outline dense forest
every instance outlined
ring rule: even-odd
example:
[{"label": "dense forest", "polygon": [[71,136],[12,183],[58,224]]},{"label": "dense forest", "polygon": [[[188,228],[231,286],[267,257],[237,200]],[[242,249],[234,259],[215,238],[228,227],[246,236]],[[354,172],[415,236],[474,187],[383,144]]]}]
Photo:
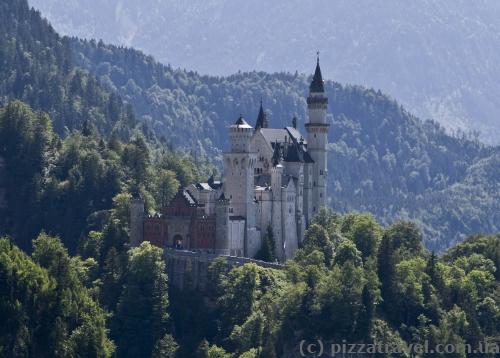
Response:
[{"label": "dense forest", "polygon": [[[450,137],[436,122],[428,121],[423,122],[409,113],[392,99],[375,90],[327,81],[325,88],[330,101],[329,112],[331,124],[328,161],[329,169],[329,202],[331,207],[340,212],[356,211],[373,213],[385,226],[400,218],[417,221],[423,230],[427,247],[439,251],[475,232],[495,233],[500,229],[500,149],[483,145],[472,134],[460,133]],[[226,128],[240,112],[253,124],[262,98],[271,126],[280,128],[291,123],[291,118],[296,114],[302,128],[306,119],[306,100],[309,78],[303,75],[286,73],[268,74],[262,72],[240,73],[226,77],[212,77],[165,66],[133,49],[106,45],[100,42],[71,39],[71,45],[75,62],[97,76],[105,87],[120,94],[127,102],[132,103],[143,123],[160,137],[166,137],[171,146],[180,148],[189,142],[189,149],[201,157],[206,156],[213,162],[219,163],[221,150],[227,145]]]},{"label": "dense forest", "polygon": [[0,61],[1,65],[0,76],[0,104],[5,104],[12,98],[24,101],[34,108],[43,110],[50,114],[55,132],[62,134],[69,129],[81,129],[84,122],[90,123],[104,133],[110,133],[113,129],[120,134],[121,124],[134,124],[135,118],[132,107],[124,105],[119,96],[104,89],[95,78],[83,70],[73,65],[72,53],[68,39],[60,37],[40,14],[29,9],[25,1],[7,0],[0,3]]},{"label": "dense forest", "polygon": [[[223,116],[229,121],[234,112],[251,113],[260,95],[265,93],[273,125],[284,125],[279,119],[290,118],[294,107],[303,119],[306,77],[284,74],[239,74],[229,78],[208,78],[158,65],[138,52],[59,37],[23,0],[8,0],[0,3],[1,35],[0,181],[5,197],[0,206],[0,357],[187,357],[212,358],[294,357],[302,339],[391,344],[469,344],[475,348],[481,342],[500,343],[500,235],[473,235],[438,256],[425,248],[419,225],[409,221],[379,222],[370,214],[321,212],[310,226],[294,260],[287,261],[280,270],[250,264],[230,269],[222,257],[210,264],[208,292],[180,292],[169,285],[162,250],[147,243],[132,249],[129,244],[129,203],[132,196],[141,193],[149,211],[169,201],[180,187],[214,173],[218,146],[223,144]],[[470,222],[463,219],[473,213],[476,227],[494,230],[498,222],[498,152],[467,137],[448,137],[436,124],[420,122],[383,95],[371,90],[328,82],[333,123],[330,166],[345,169],[333,176],[332,204],[349,211],[356,201],[347,195],[369,172],[372,183],[359,186],[358,204],[390,209],[390,200],[422,200],[421,210],[431,204],[440,212],[424,211],[435,219],[440,231]],[[129,70],[122,76],[151,89],[156,85],[147,82],[171,74],[174,88],[155,86],[166,95],[156,97],[156,105],[144,104],[106,78],[106,64],[98,80],[88,59],[100,52],[124,58],[107,68]],[[260,258],[274,262],[272,235],[268,235]],[[192,138],[199,138],[198,149],[181,151],[174,149]],[[170,125],[162,108],[173,109]],[[144,94],[144,100],[153,101],[154,92]],[[482,205],[467,200],[473,193]],[[203,142],[203,130],[214,135]],[[446,221],[446,215],[455,215],[455,221]],[[149,78],[140,71],[150,68]],[[198,87],[208,92],[200,97]],[[214,117],[206,117],[209,106]],[[405,353],[386,356],[411,356]]]},{"label": "dense forest", "polygon": [[180,187],[207,175],[211,167],[204,163],[198,163],[184,154],[170,152],[147,140],[141,131],[135,131],[128,142],[123,142],[112,135],[107,139],[85,125],[81,131],[73,130],[63,139],[53,132],[51,119],[45,112],[34,112],[28,105],[15,100],[0,109],[0,157],[5,158],[2,176],[6,205],[0,209],[0,229],[5,238],[0,238],[0,314],[3,323],[0,332],[0,356],[13,357],[110,357],[115,351],[120,356],[146,356],[165,357],[164,351],[177,346],[169,331],[167,281],[161,249],[147,245],[128,250],[129,204],[132,195],[139,193],[146,199],[147,207],[152,208],[170,200]]},{"label": "dense forest", "polygon": [[[458,348],[455,357],[486,356],[482,354],[466,354],[468,347],[490,347],[488,356],[495,357],[500,343],[500,236],[471,236],[439,257],[424,248],[421,233],[414,223],[401,221],[383,229],[368,213],[339,215],[325,210],[315,217],[295,258],[286,262],[282,269],[271,269],[249,264],[230,269],[222,257],[210,264],[208,292],[180,292],[169,286],[162,251],[146,242],[136,248],[129,249],[127,232],[130,191],[139,189],[146,197],[160,191],[171,197],[182,180],[193,179],[196,170],[182,171],[187,163],[174,154],[162,153],[162,165],[137,165],[155,157],[140,136],[128,143],[117,141],[106,142],[97,135],[76,132],[51,149],[52,140],[44,140],[40,154],[29,155],[22,151],[27,161],[35,163],[50,153],[58,153],[53,159],[42,163],[43,172],[52,173],[47,164],[70,176],[61,182],[54,173],[45,177],[39,172],[16,173],[21,192],[55,201],[62,195],[71,200],[84,200],[84,206],[92,206],[92,197],[84,199],[77,194],[89,189],[98,169],[110,165],[118,169],[119,192],[112,193],[111,206],[89,216],[94,219],[83,223],[82,234],[65,232],[66,225],[83,214],[70,210],[49,232],[57,238],[43,232],[33,236],[32,247],[21,251],[17,233],[0,240],[0,314],[3,320],[0,330],[0,355],[10,357],[138,357],[261,358],[298,356],[300,340],[378,344],[400,347],[391,357],[437,356],[433,354],[412,354],[403,350],[410,344],[428,344],[431,349],[438,344],[450,344]],[[17,122],[20,135],[3,148],[36,146],[37,140],[29,134],[37,127],[45,139],[53,135],[46,115],[32,112],[26,105],[15,101],[1,111],[0,132]],[[41,211],[34,206],[31,215],[48,211],[44,225],[50,226],[50,205]],[[93,161],[78,159],[68,168],[63,164],[79,153]],[[162,166],[165,180],[157,184],[155,169]],[[274,260],[271,244],[264,256],[270,261]],[[150,202],[166,199],[151,197]]]},{"label": "dense forest", "polygon": [[[287,261],[282,269],[270,269],[251,264],[230,269],[222,257],[210,264],[208,292],[179,292],[168,284],[162,250],[146,243],[131,249],[128,243],[128,206],[132,193],[140,191],[150,207],[173,196],[180,185],[205,175],[211,168],[206,165],[195,165],[193,158],[157,147],[136,130],[128,143],[111,136],[108,140],[92,130],[73,131],[63,139],[54,133],[49,115],[34,111],[27,105],[15,100],[0,110],[1,156],[5,158],[8,208],[2,212],[10,238],[0,238],[0,315],[3,321],[0,331],[0,355],[8,357],[199,357],[203,358],[258,357],[298,357],[299,341],[321,339],[327,342],[371,343],[402,347],[411,344],[449,344],[466,349],[488,343],[493,357],[500,342],[500,236],[472,236],[438,256],[424,248],[420,229],[413,223],[402,220],[384,228],[369,214],[334,214],[326,209],[315,217],[294,260]],[[261,255],[270,261],[274,260],[271,243]],[[409,352],[386,356],[409,357]],[[463,350],[454,356],[465,357]]]}]

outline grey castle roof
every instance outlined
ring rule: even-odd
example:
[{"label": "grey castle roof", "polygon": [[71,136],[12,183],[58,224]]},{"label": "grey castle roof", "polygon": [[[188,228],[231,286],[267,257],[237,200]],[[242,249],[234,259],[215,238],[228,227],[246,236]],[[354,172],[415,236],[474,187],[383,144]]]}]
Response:
[{"label": "grey castle roof", "polygon": [[262,127],[261,132],[264,138],[269,145],[274,146],[275,141],[276,142],[280,143],[285,141],[286,140],[284,139],[289,137],[289,132],[285,129],[267,128],[263,128]]},{"label": "grey castle roof", "polygon": [[304,152],[299,149],[298,145],[293,144],[291,145],[286,146],[286,153],[284,157],[284,160],[288,162],[305,162],[304,157]]},{"label": "grey castle roof", "polygon": [[[314,163],[314,161],[307,151],[307,143],[300,132],[296,128],[290,127],[285,127],[284,129],[264,128],[261,129],[261,133],[266,141],[273,149],[273,164],[276,165],[280,155],[285,162],[291,162]],[[279,148],[275,148],[278,144]]]},{"label": "grey castle roof", "polygon": [[212,187],[207,183],[196,183],[195,185],[198,190],[206,190],[211,191],[212,189]]},{"label": "grey castle roof", "polygon": [[302,135],[296,128],[290,127],[286,127],[282,129],[272,128],[262,128],[261,131],[262,134],[267,143],[273,147],[275,142],[282,143],[286,141],[290,143],[290,139],[295,142],[299,142],[302,140],[305,145],[307,145],[307,142]]},{"label": "grey castle roof", "polygon": [[213,175],[211,175],[209,179],[205,182],[195,183],[195,185],[198,190],[202,190],[211,191],[219,189],[222,185],[221,181],[215,181]]},{"label": "grey castle roof", "polygon": [[298,142],[302,141],[304,144],[308,144],[302,135],[296,128],[287,126],[285,128],[288,132],[290,136],[290,137],[294,139],[294,141]]},{"label": "grey castle roof", "polygon": [[183,189],[182,194],[184,198],[188,203],[188,204],[192,206],[196,206],[197,205],[197,201],[196,200],[191,194],[188,190],[184,190]]},{"label": "grey castle roof", "polygon": [[271,183],[271,176],[267,174],[262,174],[254,177],[254,185],[260,187],[268,187]]}]

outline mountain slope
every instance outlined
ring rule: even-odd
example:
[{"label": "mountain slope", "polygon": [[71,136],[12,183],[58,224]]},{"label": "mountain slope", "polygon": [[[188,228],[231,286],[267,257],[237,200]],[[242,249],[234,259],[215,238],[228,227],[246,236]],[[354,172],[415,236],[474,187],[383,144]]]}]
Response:
[{"label": "mountain slope", "polygon": [[14,0],[4,0],[0,4],[0,106],[13,99],[22,100],[36,109],[48,112],[53,119],[56,132],[62,135],[68,129],[80,129],[86,121],[104,133],[110,133],[114,128],[119,129],[124,124],[134,126],[134,115],[132,109],[125,106],[119,97],[103,88],[95,78],[73,64],[70,45],[67,39],[58,35],[47,21],[41,17],[39,13],[30,9],[26,1]]},{"label": "mountain slope", "polygon": [[226,75],[239,71],[261,70],[271,72],[286,70],[307,73],[310,69],[310,63],[317,49],[321,49],[325,75],[342,83],[355,83],[377,88],[395,97],[411,111],[422,118],[433,118],[449,128],[471,129],[480,131],[481,137],[491,143],[500,143],[500,120],[498,114],[500,100],[496,94],[500,92],[500,26],[497,20],[500,15],[500,4],[494,0],[470,1],[446,1],[428,0],[416,2],[391,0],[382,2],[317,0],[310,3],[296,0],[275,2],[263,1],[195,0],[188,3],[180,0],[130,0],[75,0],[70,2],[62,0],[32,0],[32,4],[41,10],[63,34],[89,38],[102,38],[108,42],[135,47],[153,55],[162,62],[211,74]]},{"label": "mountain slope", "polygon": [[[476,231],[493,232],[499,231],[500,193],[498,187],[499,169],[494,165],[498,160],[498,148],[486,147],[473,138],[465,136],[454,137],[447,135],[441,127],[432,121],[423,122],[410,114],[396,102],[380,92],[357,86],[344,86],[327,80],[325,87],[330,100],[329,115],[332,122],[329,141],[329,201],[332,207],[341,211],[370,211],[386,224],[398,218],[408,218],[419,221],[425,232],[428,246],[438,251]],[[306,97],[309,79],[305,76],[286,73],[269,74],[262,72],[241,73],[226,77],[202,76],[196,73],[172,69],[135,50],[75,39],[71,39],[75,62],[97,76],[104,84],[134,105],[138,114],[150,130],[163,137],[174,147],[184,147],[201,155],[207,154],[214,162],[220,160],[220,152],[227,144],[227,127],[240,112],[254,125],[261,97],[268,112],[271,126],[280,127],[291,124],[292,115],[297,115],[302,129],[306,116]],[[474,192],[481,200],[463,195]]]}]

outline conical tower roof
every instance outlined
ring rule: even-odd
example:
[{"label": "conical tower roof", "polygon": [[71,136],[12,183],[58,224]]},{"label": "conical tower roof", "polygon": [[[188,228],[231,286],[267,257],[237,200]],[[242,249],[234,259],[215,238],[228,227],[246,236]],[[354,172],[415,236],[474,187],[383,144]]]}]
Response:
[{"label": "conical tower roof", "polygon": [[242,128],[252,128],[246,121],[241,114],[238,119],[236,121],[231,127]]},{"label": "conical tower roof", "polygon": [[263,108],[262,100],[261,99],[259,113],[257,119],[255,128],[256,130],[260,128],[267,128],[268,124],[267,125],[267,120],[266,115]]},{"label": "conical tower roof", "polygon": [[318,53],[316,69],[314,74],[313,79],[310,85],[310,92],[321,93],[325,92],[324,91],[324,80],[323,82],[319,61],[319,53]]}]

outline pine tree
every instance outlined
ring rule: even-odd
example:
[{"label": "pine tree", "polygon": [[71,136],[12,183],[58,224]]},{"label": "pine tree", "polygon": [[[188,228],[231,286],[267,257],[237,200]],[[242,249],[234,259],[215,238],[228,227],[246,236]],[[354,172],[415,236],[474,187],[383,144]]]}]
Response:
[{"label": "pine tree", "polygon": [[167,334],[157,341],[153,349],[151,357],[154,358],[174,358],[177,350],[178,350],[178,346],[174,339],[170,334]]},{"label": "pine tree", "polygon": [[127,271],[122,293],[118,304],[116,316],[116,329],[115,334],[118,347],[118,354],[122,357],[134,357],[151,356],[155,344],[165,336],[169,317],[168,312],[168,297],[167,276],[165,272],[165,264],[162,254],[162,250],[153,246],[148,242],[144,242],[138,247],[130,250]]},{"label": "pine tree", "polygon": [[276,258],[274,251],[275,246],[274,239],[274,234],[271,226],[269,224],[267,231],[262,240],[262,245],[255,257],[256,259],[268,262],[275,262]]}]

